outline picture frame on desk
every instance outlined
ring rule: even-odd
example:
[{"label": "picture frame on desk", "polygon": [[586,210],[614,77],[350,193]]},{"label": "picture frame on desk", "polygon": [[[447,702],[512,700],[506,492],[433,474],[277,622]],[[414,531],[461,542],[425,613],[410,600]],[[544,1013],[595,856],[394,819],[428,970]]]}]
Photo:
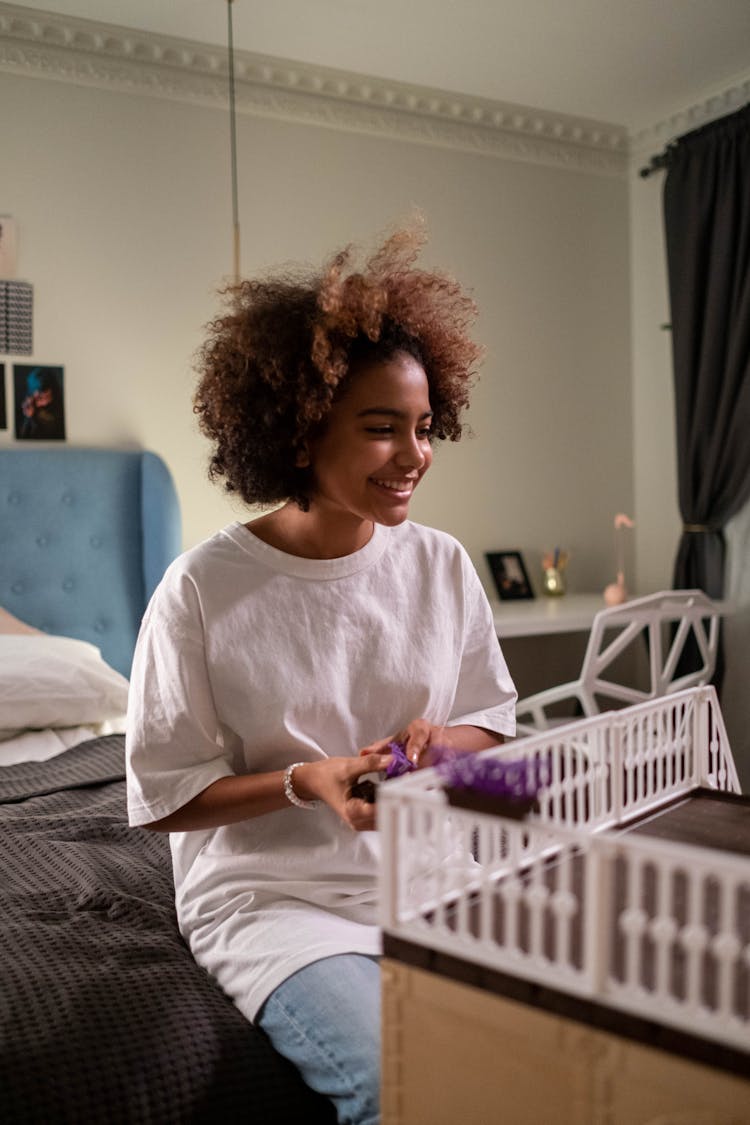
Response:
[{"label": "picture frame on desk", "polygon": [[485,555],[500,600],[529,600],[535,597],[526,569],[523,558],[519,550],[508,551],[488,552]]}]

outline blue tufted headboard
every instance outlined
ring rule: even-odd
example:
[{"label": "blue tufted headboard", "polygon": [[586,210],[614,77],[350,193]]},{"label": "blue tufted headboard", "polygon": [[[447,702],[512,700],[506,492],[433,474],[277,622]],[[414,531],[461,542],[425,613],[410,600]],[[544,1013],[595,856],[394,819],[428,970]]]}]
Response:
[{"label": "blue tufted headboard", "polygon": [[48,447],[0,449],[0,606],[27,623],[47,632],[94,642],[108,663],[128,677],[141,616],[165,569],[181,548],[181,523],[177,495],[167,466],[155,453],[67,447],[54,450]]}]

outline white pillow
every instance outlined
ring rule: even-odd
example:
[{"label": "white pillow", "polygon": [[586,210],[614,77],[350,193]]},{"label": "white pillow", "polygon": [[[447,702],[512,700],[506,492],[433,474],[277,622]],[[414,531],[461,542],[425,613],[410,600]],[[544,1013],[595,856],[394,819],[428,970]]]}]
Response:
[{"label": "white pillow", "polygon": [[98,648],[90,643],[70,638],[43,634],[21,635],[0,635],[0,730],[38,729],[75,726],[103,722],[123,715],[127,708],[128,680],[104,662]]}]

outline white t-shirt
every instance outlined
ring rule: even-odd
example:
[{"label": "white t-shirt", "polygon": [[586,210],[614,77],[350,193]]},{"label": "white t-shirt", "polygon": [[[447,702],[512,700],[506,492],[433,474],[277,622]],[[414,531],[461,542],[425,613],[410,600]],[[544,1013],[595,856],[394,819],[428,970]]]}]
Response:
[{"label": "white t-shirt", "polygon": [[[169,568],[144,617],[132,670],[127,740],[129,816],[131,825],[143,825],[172,813],[222,776],[280,770],[292,762],[358,754],[359,750],[422,716],[435,725],[469,723],[511,736],[515,731],[515,691],[497,640],[489,604],[466,552],[453,537],[408,521],[392,529],[377,525],[367,545],[352,555],[327,561],[294,557],[262,542],[241,523],[234,523],[176,560]],[[251,1020],[274,987],[309,962],[341,952],[380,953],[377,919],[378,833],[353,831],[322,802],[314,811],[290,807],[220,828],[170,834],[180,928],[196,957]]]}]

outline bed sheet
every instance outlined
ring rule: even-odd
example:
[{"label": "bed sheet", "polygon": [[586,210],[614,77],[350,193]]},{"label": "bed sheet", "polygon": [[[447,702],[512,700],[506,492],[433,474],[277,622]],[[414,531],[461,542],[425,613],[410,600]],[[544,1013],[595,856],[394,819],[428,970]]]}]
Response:
[{"label": "bed sheet", "polygon": [[0,739],[0,766],[4,767],[31,761],[44,762],[84,742],[93,740],[105,734],[123,733],[125,726],[124,716],[121,721],[109,722],[95,726],[83,726],[14,732],[12,737]]},{"label": "bed sheet", "polygon": [[249,1023],[195,962],[176,928],[168,839],[163,835],[126,827],[123,736],[113,735],[86,742],[46,762],[26,762],[0,770],[0,1121],[45,1125],[80,1121],[92,1125],[175,1125],[216,1121],[267,1124],[274,1122],[334,1125],[332,1105],[306,1088],[295,1070],[274,1052],[261,1032]]}]

